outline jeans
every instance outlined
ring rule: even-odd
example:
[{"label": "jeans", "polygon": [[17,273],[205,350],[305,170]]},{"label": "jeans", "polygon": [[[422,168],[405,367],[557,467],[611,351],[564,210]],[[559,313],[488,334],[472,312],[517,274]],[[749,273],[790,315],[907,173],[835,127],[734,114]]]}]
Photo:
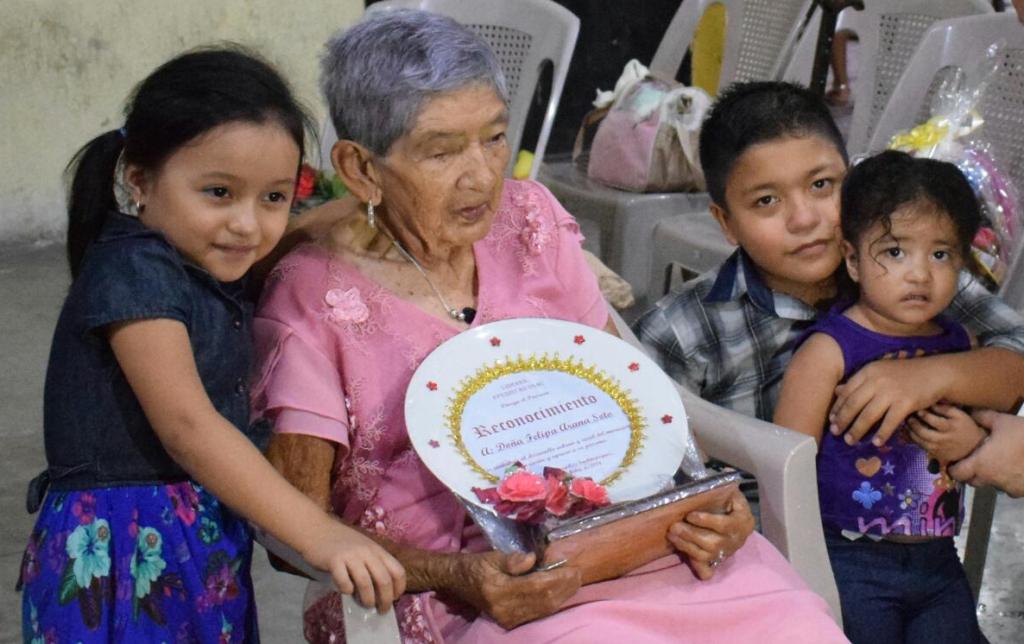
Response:
[{"label": "jeans", "polygon": [[854,644],[916,644],[975,644],[983,641],[977,620],[974,602],[964,570],[958,558],[952,538],[940,538],[927,542],[910,544],[872,541],[865,537],[852,541],[833,531],[825,529],[826,544],[839,591],[845,632]]}]

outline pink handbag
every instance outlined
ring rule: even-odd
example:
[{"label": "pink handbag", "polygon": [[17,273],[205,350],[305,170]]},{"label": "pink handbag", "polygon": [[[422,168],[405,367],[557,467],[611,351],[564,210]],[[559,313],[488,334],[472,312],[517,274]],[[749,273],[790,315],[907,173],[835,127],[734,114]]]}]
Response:
[{"label": "pink handbag", "polygon": [[583,130],[600,120],[591,148],[587,172],[590,178],[613,187],[636,192],[672,192],[704,189],[704,179],[700,167],[698,149],[699,128],[712,99],[702,90],[683,86],[675,82],[648,75],[622,90],[609,108],[599,108],[586,116],[574,152],[574,159],[582,147]]}]

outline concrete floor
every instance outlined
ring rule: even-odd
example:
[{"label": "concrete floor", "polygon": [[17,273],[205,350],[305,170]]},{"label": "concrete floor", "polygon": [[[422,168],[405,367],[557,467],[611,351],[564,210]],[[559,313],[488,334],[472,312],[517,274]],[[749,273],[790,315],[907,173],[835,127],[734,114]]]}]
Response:
[{"label": "concrete floor", "polygon": [[[23,511],[26,482],[44,467],[41,425],[41,393],[50,338],[68,281],[62,246],[0,246],[0,355],[4,356],[0,374],[0,482],[0,592],[0,644],[17,643],[20,632],[20,596],[13,591],[23,548],[34,519]],[[984,632],[993,644],[1024,642],[1024,502],[999,497],[985,575],[985,581],[978,612]],[[272,644],[301,642],[300,609],[304,583],[299,579],[272,571],[261,551],[255,558],[254,572],[263,641]]]}]

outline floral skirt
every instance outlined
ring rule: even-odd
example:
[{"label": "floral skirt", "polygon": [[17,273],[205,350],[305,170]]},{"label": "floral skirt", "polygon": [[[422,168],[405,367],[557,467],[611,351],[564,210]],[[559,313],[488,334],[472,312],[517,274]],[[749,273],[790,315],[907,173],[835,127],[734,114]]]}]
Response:
[{"label": "floral skirt", "polygon": [[103,488],[69,492],[49,491],[23,558],[19,585],[23,591],[23,638],[26,643],[89,642],[123,642],[210,643],[259,642],[250,567],[253,544],[247,524],[196,483],[184,482],[176,484]]}]

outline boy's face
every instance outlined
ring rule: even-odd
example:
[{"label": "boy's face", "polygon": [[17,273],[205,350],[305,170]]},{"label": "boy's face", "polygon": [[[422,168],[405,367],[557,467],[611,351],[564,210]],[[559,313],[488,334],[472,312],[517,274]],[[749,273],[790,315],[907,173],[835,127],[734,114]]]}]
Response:
[{"label": "boy's face", "polygon": [[810,304],[830,295],[834,289],[832,277],[841,260],[839,223],[840,185],[846,169],[843,158],[832,142],[822,137],[813,135],[804,137],[786,137],[752,145],[737,160],[726,182],[725,205],[711,204],[711,210],[729,241],[743,248],[759,268],[767,285],[774,290],[790,294]]}]

